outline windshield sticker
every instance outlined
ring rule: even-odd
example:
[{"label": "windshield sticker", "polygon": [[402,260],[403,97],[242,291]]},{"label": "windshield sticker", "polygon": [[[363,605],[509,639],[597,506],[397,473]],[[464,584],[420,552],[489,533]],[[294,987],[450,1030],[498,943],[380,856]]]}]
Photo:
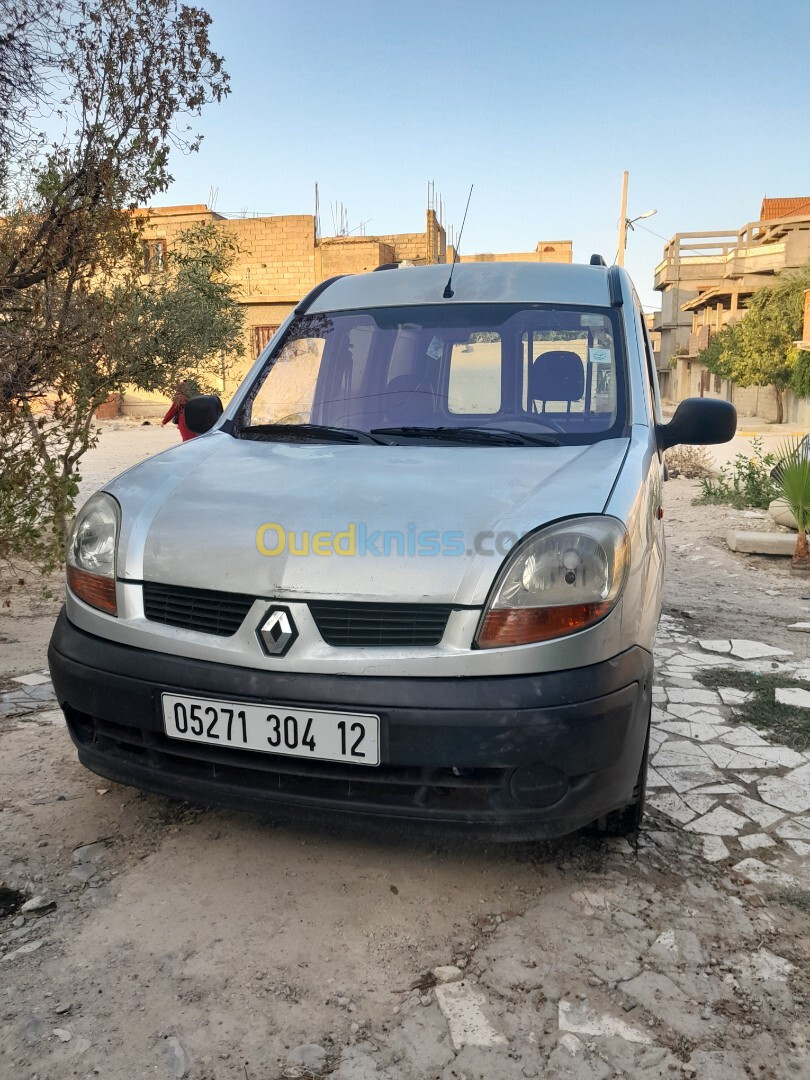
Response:
[{"label": "windshield sticker", "polygon": [[612,362],[611,350],[607,348],[593,347],[589,349],[589,354],[591,362],[595,364],[605,364],[610,365]]},{"label": "windshield sticker", "polygon": [[437,361],[441,361],[443,354],[443,343],[441,338],[434,336],[431,341],[426,351],[428,356]]}]

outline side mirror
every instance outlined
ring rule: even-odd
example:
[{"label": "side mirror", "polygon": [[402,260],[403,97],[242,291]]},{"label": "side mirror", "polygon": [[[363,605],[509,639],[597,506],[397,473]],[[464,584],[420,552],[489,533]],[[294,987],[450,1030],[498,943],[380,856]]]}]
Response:
[{"label": "side mirror", "polygon": [[196,435],[204,434],[214,426],[223,412],[223,406],[219,397],[215,395],[201,395],[189,399],[185,404],[183,413],[185,422],[188,428]]},{"label": "side mirror", "polygon": [[669,423],[656,425],[658,445],[662,451],[679,444],[705,445],[727,442],[735,435],[737,423],[737,414],[734,405],[724,400],[707,398],[690,398],[681,402]]}]

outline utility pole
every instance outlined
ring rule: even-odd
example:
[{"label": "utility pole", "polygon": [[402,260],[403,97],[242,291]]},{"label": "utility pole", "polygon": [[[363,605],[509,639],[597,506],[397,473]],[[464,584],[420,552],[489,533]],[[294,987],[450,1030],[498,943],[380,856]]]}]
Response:
[{"label": "utility pole", "polygon": [[627,205],[628,183],[629,174],[626,169],[623,174],[620,217],[619,228],[619,237],[617,263],[620,267],[624,265],[627,229]]}]

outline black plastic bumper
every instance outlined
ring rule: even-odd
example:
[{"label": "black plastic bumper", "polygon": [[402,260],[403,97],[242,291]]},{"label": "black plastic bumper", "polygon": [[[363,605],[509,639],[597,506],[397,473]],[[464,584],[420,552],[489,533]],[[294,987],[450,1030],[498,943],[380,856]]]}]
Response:
[{"label": "black plastic bumper", "polygon": [[[360,814],[482,827],[505,838],[541,838],[569,833],[630,802],[645,743],[652,683],[652,656],[638,647],[598,665],[561,672],[492,678],[420,678],[364,677],[271,672],[213,663],[128,647],[89,634],[71,625],[63,609],[54,629],[48,654],[53,683],[82,763],[105,778],[197,803],[266,812],[275,805],[295,806],[303,810]],[[160,703],[163,691],[316,710],[377,713],[381,722],[381,763],[379,767],[322,762],[168,739],[164,732]]]}]

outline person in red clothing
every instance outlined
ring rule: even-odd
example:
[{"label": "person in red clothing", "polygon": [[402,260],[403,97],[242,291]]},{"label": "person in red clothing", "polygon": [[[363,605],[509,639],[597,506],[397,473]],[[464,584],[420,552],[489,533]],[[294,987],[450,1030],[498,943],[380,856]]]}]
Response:
[{"label": "person in red clothing", "polygon": [[178,385],[173,398],[171,406],[162,420],[162,427],[171,422],[176,423],[183,442],[195,438],[196,434],[187,427],[184,417],[184,408],[189,398],[198,391],[188,379]]}]

